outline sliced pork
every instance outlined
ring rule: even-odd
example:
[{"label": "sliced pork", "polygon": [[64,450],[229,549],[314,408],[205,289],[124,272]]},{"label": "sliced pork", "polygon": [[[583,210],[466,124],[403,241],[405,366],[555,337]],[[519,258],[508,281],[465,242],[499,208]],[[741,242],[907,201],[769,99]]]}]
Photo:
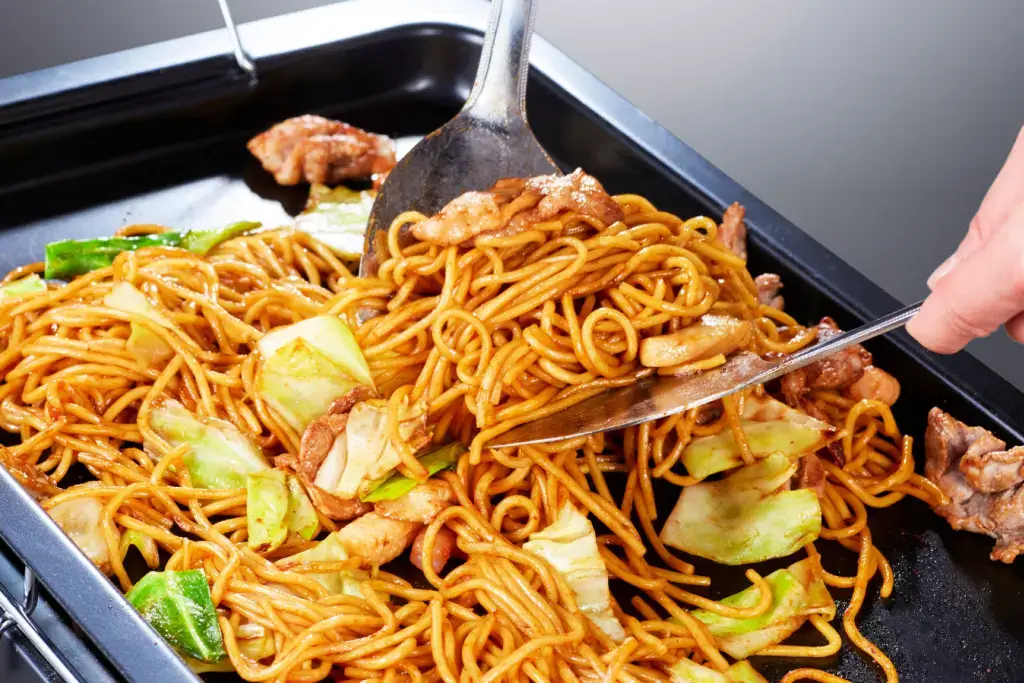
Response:
[{"label": "sliced pork", "polygon": [[395,144],[390,138],[369,132],[343,122],[314,115],[304,115],[285,120],[249,140],[247,147],[280,185],[293,185],[303,182],[333,185],[349,179],[382,179],[396,164]]},{"label": "sliced pork", "polygon": [[985,534],[997,540],[990,558],[1008,563],[1013,561],[1024,549],[1024,446],[1007,450],[1005,443],[983,428],[968,426],[938,408],[933,408],[929,414],[925,440],[926,454],[925,475],[949,497],[950,503],[935,508],[936,513],[945,518],[954,529]]},{"label": "sliced pork", "polygon": [[784,299],[779,293],[783,286],[780,275],[772,273],[764,273],[753,279],[757,290],[757,296],[760,303],[779,310],[784,310]]},{"label": "sliced pork", "polygon": [[[872,362],[871,354],[861,345],[854,345],[804,367],[793,371],[784,376],[781,381],[782,392],[787,403],[794,407],[800,407],[803,396],[811,390],[844,390],[860,380],[865,370]],[[842,332],[831,318],[826,317],[822,319],[817,328],[817,340],[820,343]]]},{"label": "sliced pork", "polygon": [[572,212],[608,225],[623,219],[623,213],[618,204],[595,178],[578,169],[567,175],[554,174],[527,179],[511,178],[499,180],[491,189],[481,192],[468,192],[453,200],[434,216],[413,226],[412,233],[417,239],[447,246],[467,243],[481,236],[512,236],[527,230],[537,223],[551,220],[566,212]]},{"label": "sliced pork", "polygon": [[738,203],[733,203],[726,210],[718,230],[718,239],[728,249],[743,260],[747,260],[747,247],[746,243],[747,231],[744,221],[745,213],[744,207]]}]

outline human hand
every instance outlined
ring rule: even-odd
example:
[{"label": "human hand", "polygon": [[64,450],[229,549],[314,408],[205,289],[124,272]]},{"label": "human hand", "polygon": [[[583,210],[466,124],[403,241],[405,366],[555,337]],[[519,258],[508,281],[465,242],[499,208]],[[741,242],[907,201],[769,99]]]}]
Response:
[{"label": "human hand", "polygon": [[907,331],[926,348],[939,353],[954,353],[976,338],[987,336],[1004,324],[1010,336],[1024,344],[1024,129],[1022,129],[1004,165],[984,199],[957,251],[935,270],[926,283],[931,291],[920,312],[907,324]]}]

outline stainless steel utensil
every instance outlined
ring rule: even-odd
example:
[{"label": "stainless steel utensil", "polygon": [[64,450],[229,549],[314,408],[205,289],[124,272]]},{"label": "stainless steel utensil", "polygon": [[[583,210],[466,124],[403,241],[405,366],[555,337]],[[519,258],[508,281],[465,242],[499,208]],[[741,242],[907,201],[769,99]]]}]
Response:
[{"label": "stainless steel utensil", "polygon": [[488,447],[506,447],[549,442],[627,427],[664,417],[717,400],[750,386],[767,382],[854,344],[873,338],[902,326],[914,316],[921,307],[920,302],[894,312],[875,321],[780,359],[765,360],[752,353],[740,353],[733,356],[722,366],[700,374],[677,377],[651,377],[625,387],[608,390],[557,413],[516,427],[488,442]]},{"label": "stainless steel utensil", "polygon": [[452,120],[426,137],[403,157],[388,176],[372,208],[359,273],[363,277],[374,277],[387,252],[386,236],[393,219],[404,211],[415,210],[428,215],[435,213],[451,200],[467,191],[488,189],[500,178],[533,176],[558,172],[558,168],[537,141],[526,120],[525,95],[529,65],[529,48],[533,30],[535,0],[493,0],[475,84],[461,112]]}]

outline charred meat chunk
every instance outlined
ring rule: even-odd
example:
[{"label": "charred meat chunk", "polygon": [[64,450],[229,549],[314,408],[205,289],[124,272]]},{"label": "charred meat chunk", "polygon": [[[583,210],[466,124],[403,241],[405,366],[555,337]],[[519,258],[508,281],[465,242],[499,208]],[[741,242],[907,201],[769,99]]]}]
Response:
[{"label": "charred meat chunk", "polygon": [[782,311],[784,307],[784,299],[779,293],[783,286],[780,276],[773,273],[764,273],[753,279],[757,290],[757,298],[760,303]]},{"label": "charred meat chunk", "polygon": [[304,115],[285,120],[249,140],[247,148],[275,178],[280,185],[295,185],[301,182],[335,185],[349,179],[383,178],[396,164],[395,144],[390,138],[363,130],[349,124],[315,115]]},{"label": "charred meat chunk", "polygon": [[1010,564],[1024,549],[1024,446],[1007,450],[1005,443],[983,428],[968,426],[936,407],[930,411],[925,439],[926,451],[925,475],[949,497],[949,503],[935,508],[935,512],[946,519],[952,528],[988,535],[997,540],[990,557]]},{"label": "charred meat chunk", "polygon": [[[871,354],[861,345],[855,345],[841,350],[823,359],[786,374],[781,381],[781,389],[787,403],[794,407],[800,407],[801,398],[810,390],[844,390],[860,380],[866,368],[872,364]],[[842,332],[831,318],[824,317],[817,327],[817,341],[822,342]]]},{"label": "charred meat chunk", "polygon": [[718,230],[718,239],[727,249],[745,261],[747,257],[747,247],[746,243],[747,231],[744,221],[745,213],[745,208],[738,203],[733,203],[726,210]]},{"label": "charred meat chunk", "polygon": [[466,243],[480,236],[508,237],[524,232],[537,223],[551,220],[568,211],[599,222],[606,226],[623,219],[623,213],[618,204],[595,178],[578,169],[567,175],[554,174],[526,179],[508,178],[500,180],[487,191],[466,193],[453,200],[432,217],[413,226],[412,233],[417,239],[447,246]]}]

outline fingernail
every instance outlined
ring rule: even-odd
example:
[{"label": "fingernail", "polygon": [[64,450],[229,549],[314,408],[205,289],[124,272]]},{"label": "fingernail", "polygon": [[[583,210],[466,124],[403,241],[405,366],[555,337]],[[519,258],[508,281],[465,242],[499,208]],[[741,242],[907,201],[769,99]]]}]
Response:
[{"label": "fingernail", "polygon": [[930,290],[934,289],[938,282],[950,272],[956,264],[957,260],[957,254],[954,253],[935,269],[927,280],[927,285]]}]

